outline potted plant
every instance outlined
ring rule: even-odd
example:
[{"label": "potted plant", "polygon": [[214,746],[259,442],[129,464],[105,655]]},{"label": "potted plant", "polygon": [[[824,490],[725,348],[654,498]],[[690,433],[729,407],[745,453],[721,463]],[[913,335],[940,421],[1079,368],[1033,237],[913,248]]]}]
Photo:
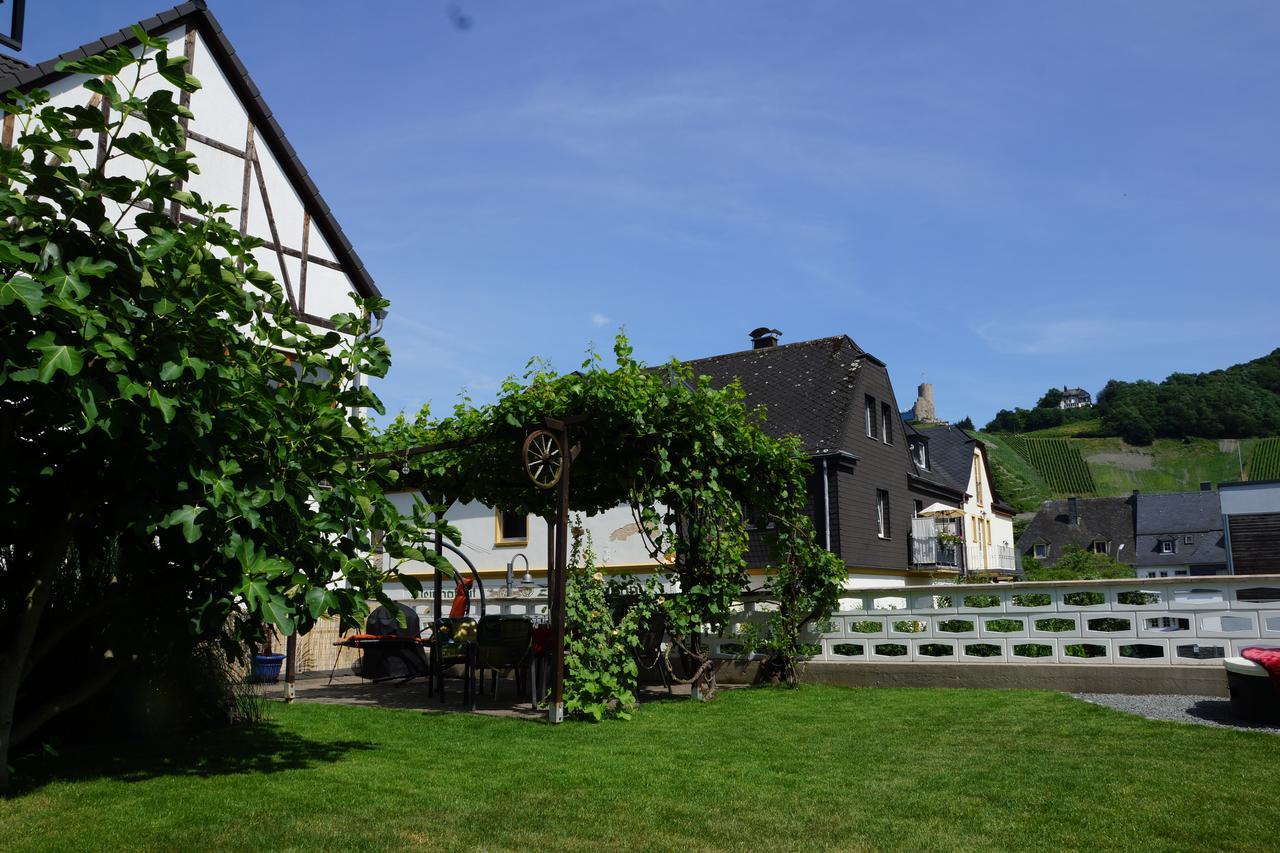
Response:
[{"label": "potted plant", "polygon": [[254,655],[252,670],[250,680],[255,683],[268,683],[273,684],[278,682],[281,667],[286,655],[273,653],[274,628],[268,627],[264,633],[264,640],[262,646],[262,651]]}]

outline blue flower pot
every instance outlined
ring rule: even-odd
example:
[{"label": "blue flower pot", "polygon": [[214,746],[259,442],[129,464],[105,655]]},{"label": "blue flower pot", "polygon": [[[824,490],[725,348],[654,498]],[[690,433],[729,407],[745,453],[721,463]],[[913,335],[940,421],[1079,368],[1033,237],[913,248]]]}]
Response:
[{"label": "blue flower pot", "polygon": [[259,654],[254,657],[251,680],[256,683],[278,683],[280,670],[286,655],[278,654]]}]

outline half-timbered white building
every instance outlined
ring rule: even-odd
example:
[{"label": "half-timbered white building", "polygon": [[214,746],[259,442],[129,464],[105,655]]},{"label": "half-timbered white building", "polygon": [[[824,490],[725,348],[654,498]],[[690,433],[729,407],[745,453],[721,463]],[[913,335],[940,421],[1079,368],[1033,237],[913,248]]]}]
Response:
[{"label": "half-timbered white building", "polygon": [[[148,34],[166,40],[170,56],[186,55],[188,72],[198,78],[203,86],[195,93],[174,96],[195,115],[187,124],[187,147],[195,156],[199,171],[185,187],[209,201],[235,208],[230,220],[244,233],[264,241],[255,252],[260,266],[281,283],[297,316],[316,326],[329,328],[329,316],[354,309],[349,293],[370,297],[380,295],[377,287],[342,230],[222,28],[203,0],[194,0],[138,23]],[[44,89],[50,93],[53,106],[80,104],[102,107],[100,97],[83,88],[86,76],[56,71],[58,61],[80,59],[122,44],[140,50],[131,28],[126,28],[37,65],[28,65],[10,57],[0,57],[0,91]],[[141,82],[138,93],[144,97],[167,85],[157,74]],[[12,144],[16,130],[13,115],[4,119],[3,144]]]}]

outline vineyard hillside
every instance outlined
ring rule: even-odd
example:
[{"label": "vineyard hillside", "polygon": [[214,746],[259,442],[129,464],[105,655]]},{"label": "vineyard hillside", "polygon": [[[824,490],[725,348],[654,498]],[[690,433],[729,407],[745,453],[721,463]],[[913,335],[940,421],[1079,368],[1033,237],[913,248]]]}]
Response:
[{"label": "vineyard hillside", "polygon": [[1091,495],[1097,490],[1090,470],[1076,445],[1068,438],[1031,438],[1017,436],[1011,438],[1011,447],[1035,469],[1054,492],[1081,495]]},{"label": "vineyard hillside", "polygon": [[1280,479],[1280,437],[1259,439],[1251,455],[1247,470],[1248,478],[1252,480],[1275,480]]},{"label": "vineyard hillside", "polygon": [[1216,484],[1242,480],[1280,479],[1280,437],[1257,439],[1158,439],[1149,447],[1132,446],[1117,438],[1067,438],[1053,435],[1056,430],[1016,435],[1001,433],[977,433],[987,446],[993,480],[1002,497],[1021,512],[1034,512],[1044,500],[1072,496],[1124,496],[1136,489],[1145,492],[1194,491],[1203,481]]}]

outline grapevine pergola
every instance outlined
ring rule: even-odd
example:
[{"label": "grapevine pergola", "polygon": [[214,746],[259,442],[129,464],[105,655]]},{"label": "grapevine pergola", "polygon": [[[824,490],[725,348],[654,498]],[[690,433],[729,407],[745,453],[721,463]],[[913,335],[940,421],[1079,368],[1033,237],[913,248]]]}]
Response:
[{"label": "grapevine pergola", "polygon": [[[817,545],[805,507],[808,464],[794,440],[770,438],[761,428],[763,413],[748,411],[737,385],[718,390],[677,362],[654,370],[632,359],[625,337],[615,343],[617,367],[606,369],[589,359],[581,371],[565,375],[539,370],[505,384],[496,403],[481,407],[461,405],[448,417],[434,421],[423,414],[413,423],[401,417],[380,434],[377,458],[400,461],[400,482],[419,490],[441,518],[445,508],[454,502],[474,502],[542,517],[548,524],[548,575],[552,633],[552,687],[548,718],[555,723],[564,717],[566,601],[571,513],[595,514],[624,504],[631,507],[648,550],[680,587],[680,595],[666,597],[664,616],[672,641],[695,662],[693,682],[706,697],[714,692],[714,671],[701,644],[703,625],[722,626],[746,587],[747,510],[768,516],[775,559],[768,582],[780,603],[778,622],[770,628],[789,675],[800,625],[816,612],[833,608],[845,573],[841,562]],[[442,577],[435,573],[435,618],[440,619]],[[436,530],[436,554],[442,553],[444,533]]]},{"label": "grapevine pergola", "polygon": [[[532,499],[536,501],[543,493],[555,489],[554,516],[548,518],[548,586],[552,633],[551,701],[547,710],[550,723],[562,723],[564,715],[564,665],[565,599],[568,547],[568,522],[571,509],[570,490],[572,465],[582,448],[581,443],[574,443],[573,428],[588,420],[584,414],[561,419],[546,418],[542,425],[527,429],[520,445],[520,466],[527,480]],[[509,441],[509,435],[494,434],[374,454],[374,458],[401,457],[406,461],[403,473],[410,474],[409,458],[450,451],[463,450],[480,444]],[[438,570],[434,572],[434,623],[439,626],[442,616],[442,596],[443,574]],[[440,500],[439,520],[443,520],[443,510],[455,495],[435,491],[429,483],[421,483],[425,492]],[[442,531],[436,530],[435,547],[437,555],[443,556],[444,543]],[[433,655],[433,678],[439,677],[438,648]]]}]

